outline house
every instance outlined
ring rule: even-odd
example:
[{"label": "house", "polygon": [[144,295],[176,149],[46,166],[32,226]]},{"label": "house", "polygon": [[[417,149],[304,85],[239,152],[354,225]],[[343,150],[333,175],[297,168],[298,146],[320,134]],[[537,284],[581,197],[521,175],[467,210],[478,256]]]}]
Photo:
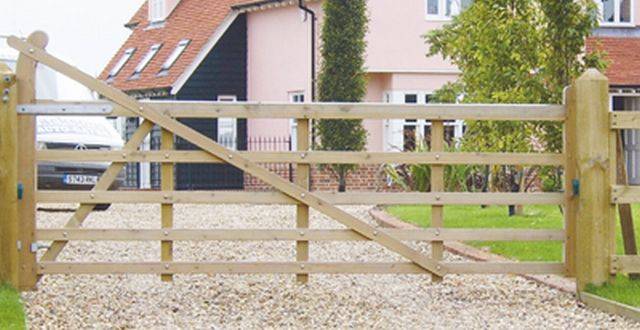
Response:
[{"label": "house", "polygon": [[[595,30],[592,37],[587,42],[587,50],[600,49],[607,53],[610,65],[606,73],[610,81],[611,107],[612,111],[640,111],[640,0],[607,0],[599,3],[602,15],[600,27]],[[624,148],[627,161],[629,180],[630,184],[640,185],[640,134],[636,131],[628,130],[623,132]]]},{"label": "house", "polygon": [[[308,102],[314,98],[313,67],[319,68],[319,33],[323,18],[321,0],[259,0],[255,1],[209,0],[148,0],[127,25],[134,32],[105,69],[100,78],[138,98],[190,100]],[[401,2],[390,0],[369,0],[368,6],[370,22],[367,38],[366,72],[368,81],[366,102],[409,103],[428,104],[432,93],[446,83],[458,79],[458,68],[438,56],[426,57],[427,47],[422,36],[428,31],[440,27],[471,3],[471,0],[405,0]],[[288,138],[295,149],[295,121],[277,119],[221,120],[194,120],[186,123],[225,144],[230,140],[229,148],[245,149],[252,138],[269,139]],[[421,119],[393,120],[367,120],[363,123],[368,132],[367,150],[372,151],[400,151],[414,148],[418,140],[429,136],[430,122]],[[233,189],[260,185],[253,179],[222,165],[178,165],[178,187],[185,189]],[[598,38],[608,38],[604,34],[635,34],[639,7],[636,0],[605,0],[600,5],[604,22],[597,32]],[[357,174],[351,175],[348,187],[357,190],[376,190],[385,185],[378,166],[362,167]],[[318,190],[335,188],[335,181],[327,173],[314,169],[311,185]],[[449,138],[462,136],[462,121],[446,122],[446,133]],[[159,178],[157,167],[149,166],[150,178]],[[153,136],[149,146],[155,149]],[[128,126],[135,127],[138,123],[130,122]],[[622,42],[629,42],[632,38],[626,37]]]},{"label": "house", "polygon": [[[207,100],[212,101],[247,101],[246,32],[246,16],[233,14],[230,6],[242,2],[237,0],[147,0],[125,26],[133,32],[104,70],[99,78],[139,99]],[[176,168],[176,189],[242,189],[244,177],[242,172],[228,165],[214,164],[179,164]],[[246,120],[225,119],[215,120],[199,120],[189,119],[182,122],[231,148],[241,150],[246,149],[247,125]],[[140,188],[159,187],[160,170],[158,164],[132,164],[126,167],[128,186]],[[160,143],[160,131],[155,129],[143,148],[157,149]],[[130,136],[139,125],[138,118],[129,118],[125,124],[125,138]],[[178,138],[175,147],[184,150],[193,149],[192,145]]]}]

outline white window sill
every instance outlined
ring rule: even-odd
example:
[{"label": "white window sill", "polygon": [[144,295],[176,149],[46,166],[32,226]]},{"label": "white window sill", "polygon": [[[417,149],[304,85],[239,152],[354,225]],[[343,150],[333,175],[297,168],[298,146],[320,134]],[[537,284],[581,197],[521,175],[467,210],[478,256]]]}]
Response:
[{"label": "white window sill", "polygon": [[618,23],[604,22],[600,22],[599,25],[600,28],[634,28],[637,26],[633,23]]},{"label": "white window sill", "polygon": [[426,21],[433,22],[448,22],[452,20],[452,18],[451,17],[436,15],[427,15],[425,19]]}]

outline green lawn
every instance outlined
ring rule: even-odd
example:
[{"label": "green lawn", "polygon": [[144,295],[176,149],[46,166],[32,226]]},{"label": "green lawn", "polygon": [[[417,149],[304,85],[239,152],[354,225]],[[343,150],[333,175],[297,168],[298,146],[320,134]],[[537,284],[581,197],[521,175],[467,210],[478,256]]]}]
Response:
[{"label": "green lawn", "polygon": [[[525,206],[525,214],[521,216],[508,217],[507,207],[491,207],[483,209],[478,206],[449,206],[444,208],[444,223],[446,228],[517,228],[540,229],[562,229],[564,224],[563,216],[557,206]],[[549,262],[562,261],[563,250],[561,242],[477,242],[465,242],[471,246],[489,248],[491,252],[522,261],[544,261]],[[640,282],[636,281],[632,282],[625,276],[619,276],[614,285],[608,285],[600,288],[590,287],[588,291],[607,298],[640,307]],[[430,206],[393,206],[386,209],[389,213],[405,221],[424,227],[430,226],[431,220]],[[623,254],[622,240],[619,228],[618,227],[617,244],[617,254]],[[640,220],[636,220],[635,230],[638,242],[640,242]],[[640,219],[640,207],[634,206],[634,219]]]},{"label": "green lawn", "polygon": [[25,318],[22,304],[21,303],[19,294],[13,289],[7,286],[0,286],[0,329],[25,329]]}]

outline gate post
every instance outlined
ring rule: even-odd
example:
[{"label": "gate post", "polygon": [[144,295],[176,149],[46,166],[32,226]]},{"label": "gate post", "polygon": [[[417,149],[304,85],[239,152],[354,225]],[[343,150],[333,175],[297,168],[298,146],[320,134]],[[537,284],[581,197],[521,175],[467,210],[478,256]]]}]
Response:
[{"label": "gate post", "polygon": [[[37,187],[37,166],[35,158],[36,146],[36,116],[19,116],[17,124],[19,138],[18,147],[18,166],[20,170],[18,174],[18,184],[21,188],[21,197],[18,202],[20,261],[19,289],[22,291],[35,290],[38,279],[36,265],[36,251],[32,251],[32,247],[35,242],[36,218],[36,203],[35,194]],[[19,86],[18,95],[18,104],[24,104],[34,103],[36,99],[36,72],[37,62],[21,53],[18,58],[16,69],[16,75]],[[48,42],[48,36],[43,32],[37,31],[28,36],[28,42],[37,47],[44,49]]]},{"label": "gate post", "polygon": [[610,129],[609,108],[609,86],[608,79],[596,69],[589,69],[577,80],[572,88],[573,97],[568,98],[574,103],[568,107],[569,111],[576,111],[568,117],[574,119],[575,130],[568,131],[574,136],[568,138],[574,142],[571,152],[577,166],[575,179],[566,178],[573,181],[578,194],[575,221],[576,244],[575,259],[577,290],[582,292],[588,284],[600,285],[610,280],[611,276],[609,269],[610,257],[614,251],[615,237],[615,208],[611,200],[611,187],[615,180],[615,155],[612,159],[612,147],[615,152],[615,137]]},{"label": "gate post", "polygon": [[17,87],[15,75],[5,63],[0,62],[0,171],[0,283],[6,283],[18,288],[19,270],[18,244],[18,222],[17,161],[18,154],[17,150],[17,114],[15,110],[17,103]]}]

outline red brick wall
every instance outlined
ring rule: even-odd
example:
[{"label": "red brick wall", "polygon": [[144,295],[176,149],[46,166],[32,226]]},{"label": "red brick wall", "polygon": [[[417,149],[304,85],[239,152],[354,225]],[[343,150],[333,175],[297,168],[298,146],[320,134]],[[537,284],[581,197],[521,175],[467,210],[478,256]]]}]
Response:
[{"label": "red brick wall", "polygon": [[[386,177],[381,165],[362,165],[356,172],[352,172],[347,178],[347,191],[385,191],[390,189],[387,184]],[[316,166],[312,166],[311,171],[311,190],[318,191],[338,191],[338,178],[329,170],[321,169]],[[272,190],[271,186],[252,176],[245,174],[245,190],[255,191],[268,190]],[[287,180],[291,178],[287,170],[281,170],[289,167],[283,164],[277,164],[280,165],[277,169],[272,167],[271,170]],[[293,178],[295,181],[295,170],[293,170]]]},{"label": "red brick wall", "polygon": [[607,53],[607,59],[611,62],[607,70],[606,74],[610,81],[610,85],[627,85],[640,86],[640,38],[624,38],[602,37],[593,37],[587,39],[587,51],[602,50]]}]

